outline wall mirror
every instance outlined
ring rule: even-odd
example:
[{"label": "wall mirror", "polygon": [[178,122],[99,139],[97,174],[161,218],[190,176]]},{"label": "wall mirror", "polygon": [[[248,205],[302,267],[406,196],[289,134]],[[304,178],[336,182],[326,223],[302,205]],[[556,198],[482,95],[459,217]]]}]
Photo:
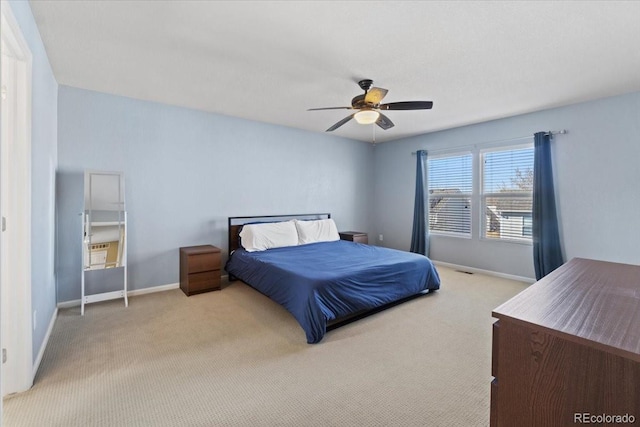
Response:
[{"label": "wall mirror", "polygon": [[[126,244],[127,228],[124,183],[124,176],[122,172],[115,172],[87,170],[84,175],[83,243],[82,307],[81,311],[84,315],[84,304],[116,298],[124,297],[127,306],[126,289]],[[85,274],[89,271],[122,268],[123,280],[122,290],[85,295]]]}]

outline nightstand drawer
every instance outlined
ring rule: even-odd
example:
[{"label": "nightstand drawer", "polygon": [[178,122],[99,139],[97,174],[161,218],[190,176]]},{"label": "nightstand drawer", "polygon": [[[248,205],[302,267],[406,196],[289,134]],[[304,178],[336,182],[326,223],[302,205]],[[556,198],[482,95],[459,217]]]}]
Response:
[{"label": "nightstand drawer", "polygon": [[352,241],[358,243],[368,244],[368,237],[366,234],[362,234],[360,235],[354,235]]},{"label": "nightstand drawer", "polygon": [[207,252],[209,253],[194,254],[188,255],[188,269],[189,273],[196,273],[205,271],[209,271],[218,266],[220,266],[221,260],[220,252]]},{"label": "nightstand drawer", "polygon": [[187,296],[204,292],[221,289],[221,253],[219,248],[211,245],[199,245],[201,246],[183,247],[180,248],[180,287]]},{"label": "nightstand drawer", "polygon": [[340,239],[343,240],[351,241],[357,243],[369,244],[368,243],[368,234],[366,233],[354,231],[347,231],[345,232],[339,232]]},{"label": "nightstand drawer", "polygon": [[198,273],[192,273],[188,275],[189,289],[189,293],[219,289],[221,280],[220,270],[213,270],[215,271],[210,271]]}]

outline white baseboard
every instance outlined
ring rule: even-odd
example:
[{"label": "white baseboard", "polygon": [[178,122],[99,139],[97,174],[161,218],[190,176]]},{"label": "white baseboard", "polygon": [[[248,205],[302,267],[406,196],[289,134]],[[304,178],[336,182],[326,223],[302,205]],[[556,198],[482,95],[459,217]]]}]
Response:
[{"label": "white baseboard", "polygon": [[54,311],[48,326],[44,339],[38,352],[38,354],[33,366],[32,373],[32,384],[34,380],[40,365],[51,334],[56,321],[58,312],[57,306]]},{"label": "white baseboard", "polygon": [[81,305],[81,301],[79,298],[78,300],[74,300],[62,302],[57,303],[57,308],[60,309],[70,308],[72,307],[79,306]]},{"label": "white baseboard", "polygon": [[[127,297],[142,295],[151,293],[160,292],[171,290],[179,288],[179,283],[173,283],[171,284],[161,285],[153,287],[144,288],[135,290],[131,290],[127,292]],[[58,309],[75,307],[81,305],[81,299],[66,301],[57,303]]]},{"label": "white baseboard", "polygon": [[432,260],[434,264],[439,265],[450,268],[455,270],[459,270],[468,272],[488,275],[528,283],[533,283],[537,281],[535,279],[521,276],[514,275],[487,270],[471,267],[454,264],[445,262]]},{"label": "white baseboard", "polygon": [[151,293],[160,292],[176,289],[178,289],[180,285],[179,283],[174,283],[152,287],[144,288],[136,290],[132,290],[127,292],[127,296],[134,296],[147,294]]}]

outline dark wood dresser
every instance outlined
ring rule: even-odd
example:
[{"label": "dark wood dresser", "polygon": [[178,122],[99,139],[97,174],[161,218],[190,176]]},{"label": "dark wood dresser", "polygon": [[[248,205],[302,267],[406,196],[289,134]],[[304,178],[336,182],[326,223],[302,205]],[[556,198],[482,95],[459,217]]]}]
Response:
[{"label": "dark wood dresser", "polygon": [[366,233],[354,231],[347,231],[343,232],[339,232],[340,239],[342,240],[346,240],[358,243],[368,244],[368,234]]},{"label": "dark wood dresser", "polygon": [[202,246],[180,247],[180,287],[187,296],[191,295],[220,289],[221,281],[221,253],[219,248],[211,245],[200,245]]},{"label": "dark wood dresser", "polygon": [[575,258],[570,261],[493,311],[493,316],[498,319],[493,326],[492,380],[491,387],[491,427],[507,427],[572,426],[583,424],[600,425],[640,425],[640,266]]}]

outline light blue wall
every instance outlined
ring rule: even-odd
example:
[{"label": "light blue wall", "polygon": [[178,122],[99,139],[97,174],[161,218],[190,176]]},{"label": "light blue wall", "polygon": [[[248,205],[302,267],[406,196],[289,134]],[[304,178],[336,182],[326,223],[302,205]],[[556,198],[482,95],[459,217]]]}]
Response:
[{"label": "light blue wall", "polygon": [[[634,187],[640,176],[636,163],[640,158],[639,93],[631,94],[483,123],[382,144],[373,149],[369,144],[213,114],[108,95],[62,86],[59,92],[59,151],[58,202],[59,208],[58,302],[79,298],[80,241],[78,212],[82,209],[82,169],[124,170],[127,180],[127,199],[130,216],[130,284],[133,289],[178,282],[177,250],[180,246],[211,243],[226,249],[226,220],[227,216],[331,211],[341,229],[357,229],[369,232],[371,242],[384,233],[384,246],[408,250],[411,231],[415,159],[410,153],[421,148],[437,150],[512,138],[547,129],[568,129],[570,134],[557,136],[553,154],[561,232],[565,258],[584,257],[640,264],[640,228],[631,216],[640,208],[639,194]],[[534,277],[530,245],[432,236],[431,257],[436,260],[530,278]]]},{"label": "light blue wall", "polygon": [[59,107],[58,242],[58,302],[80,299],[81,237],[80,213],[83,201],[82,176],[84,168],[121,171],[125,173],[129,228],[129,285],[133,289],[176,283],[179,279],[178,247],[212,243],[227,252],[227,216],[330,212],[340,229],[371,230],[370,208],[373,200],[373,147],[367,143],[171,106],[61,86],[59,92]]},{"label": "light blue wall", "polygon": [[38,321],[32,337],[34,363],[43,343],[48,326],[56,307],[56,289],[54,271],[55,215],[55,174],[57,162],[57,107],[58,85],[55,79],[37,27],[28,2],[24,1],[10,1],[10,6],[33,55],[32,72],[32,132],[31,136],[32,224],[31,252],[32,280],[32,310],[37,312]]},{"label": "light blue wall", "polygon": [[[415,157],[410,154],[418,149],[439,150],[530,135],[537,131],[567,129],[569,134],[556,136],[552,152],[561,235],[565,258],[581,257],[636,264],[640,264],[640,222],[636,219],[640,208],[640,92],[624,95],[433,133],[379,145],[375,150],[374,235],[383,234],[385,246],[408,250],[411,239],[415,177]],[[531,246],[511,243],[431,236],[431,257],[436,260],[530,278],[534,277]]]}]

